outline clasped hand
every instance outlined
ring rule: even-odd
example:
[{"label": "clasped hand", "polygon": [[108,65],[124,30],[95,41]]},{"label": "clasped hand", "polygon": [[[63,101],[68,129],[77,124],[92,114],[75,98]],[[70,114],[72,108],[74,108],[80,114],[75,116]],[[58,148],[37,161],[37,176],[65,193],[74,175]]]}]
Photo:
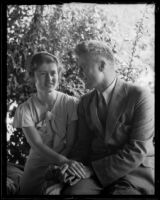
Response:
[{"label": "clasped hand", "polygon": [[46,179],[49,180],[54,177],[54,180],[58,180],[57,184],[54,184],[47,188],[45,192],[46,195],[55,195],[60,194],[61,191],[65,182],[72,186],[73,185],[74,185],[82,179],[84,179],[88,178],[92,176],[93,172],[90,167],[85,166],[81,163],[73,160],[67,160],[63,165],[59,166],[54,165],[49,167],[46,173]]},{"label": "clasped hand", "polygon": [[92,176],[93,172],[90,168],[84,165],[80,162],[74,161],[75,160],[70,160],[66,163],[64,164],[59,168],[61,169],[60,176],[61,182],[68,183],[71,185],[72,185],[76,184],[79,180],[88,178]]}]

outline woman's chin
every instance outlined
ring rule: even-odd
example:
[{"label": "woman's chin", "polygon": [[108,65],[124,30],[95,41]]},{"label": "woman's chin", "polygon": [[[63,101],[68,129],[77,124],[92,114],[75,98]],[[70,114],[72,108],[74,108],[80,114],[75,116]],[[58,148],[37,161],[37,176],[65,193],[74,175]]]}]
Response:
[{"label": "woman's chin", "polygon": [[47,93],[51,93],[56,90],[54,89],[56,88],[49,88],[48,90],[47,88]]},{"label": "woman's chin", "polygon": [[46,88],[44,91],[44,93],[49,94],[55,91],[55,88],[51,87],[53,88]]}]

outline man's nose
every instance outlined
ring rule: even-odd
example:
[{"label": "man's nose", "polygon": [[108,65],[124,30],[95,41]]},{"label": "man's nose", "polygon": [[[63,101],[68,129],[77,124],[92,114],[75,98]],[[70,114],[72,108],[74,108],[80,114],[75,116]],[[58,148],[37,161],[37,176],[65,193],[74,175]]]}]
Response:
[{"label": "man's nose", "polygon": [[81,69],[80,68],[79,74],[81,78],[84,78],[85,74],[83,70]]}]

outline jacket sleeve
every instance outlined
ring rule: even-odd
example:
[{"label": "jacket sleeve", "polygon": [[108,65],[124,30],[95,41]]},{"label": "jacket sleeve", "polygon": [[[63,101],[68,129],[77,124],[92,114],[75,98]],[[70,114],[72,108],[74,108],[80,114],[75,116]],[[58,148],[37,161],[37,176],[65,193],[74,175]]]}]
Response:
[{"label": "jacket sleeve", "polygon": [[77,140],[74,147],[73,148],[69,156],[71,158],[75,160],[83,162],[84,164],[88,163],[89,154],[91,147],[90,149],[92,134],[91,136],[91,132],[87,124],[85,117],[85,111],[83,105],[82,98],[78,106],[78,118],[77,135]]},{"label": "jacket sleeve", "polygon": [[126,175],[143,163],[144,160],[149,153],[150,147],[153,148],[154,122],[154,104],[153,97],[149,92],[140,90],[138,93],[135,104],[132,125],[131,131],[130,133],[128,142],[125,144],[123,148],[119,149],[116,154],[111,155],[99,160],[92,162],[92,166],[99,180],[104,187],[109,186],[107,185],[111,184],[120,178]]}]

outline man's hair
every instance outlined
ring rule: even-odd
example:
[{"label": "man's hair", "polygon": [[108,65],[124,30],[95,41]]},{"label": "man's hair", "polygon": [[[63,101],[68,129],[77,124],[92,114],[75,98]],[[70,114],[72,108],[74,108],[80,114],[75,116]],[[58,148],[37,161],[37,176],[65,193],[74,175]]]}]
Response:
[{"label": "man's hair", "polygon": [[28,72],[29,70],[29,73],[30,77],[34,77],[34,73],[40,66],[41,65],[45,63],[49,64],[50,63],[56,63],[58,71],[59,76],[60,76],[62,72],[62,68],[63,69],[61,64],[60,63],[57,57],[51,54],[46,51],[42,51],[40,52],[39,52],[33,55],[32,59],[31,60],[30,66]]},{"label": "man's hair", "polygon": [[110,48],[105,42],[101,41],[91,40],[87,40],[89,41],[84,41],[80,43],[76,46],[75,51],[76,55],[79,56],[83,55],[88,54],[95,56],[101,56],[112,62],[114,62],[114,56],[112,50]]}]

